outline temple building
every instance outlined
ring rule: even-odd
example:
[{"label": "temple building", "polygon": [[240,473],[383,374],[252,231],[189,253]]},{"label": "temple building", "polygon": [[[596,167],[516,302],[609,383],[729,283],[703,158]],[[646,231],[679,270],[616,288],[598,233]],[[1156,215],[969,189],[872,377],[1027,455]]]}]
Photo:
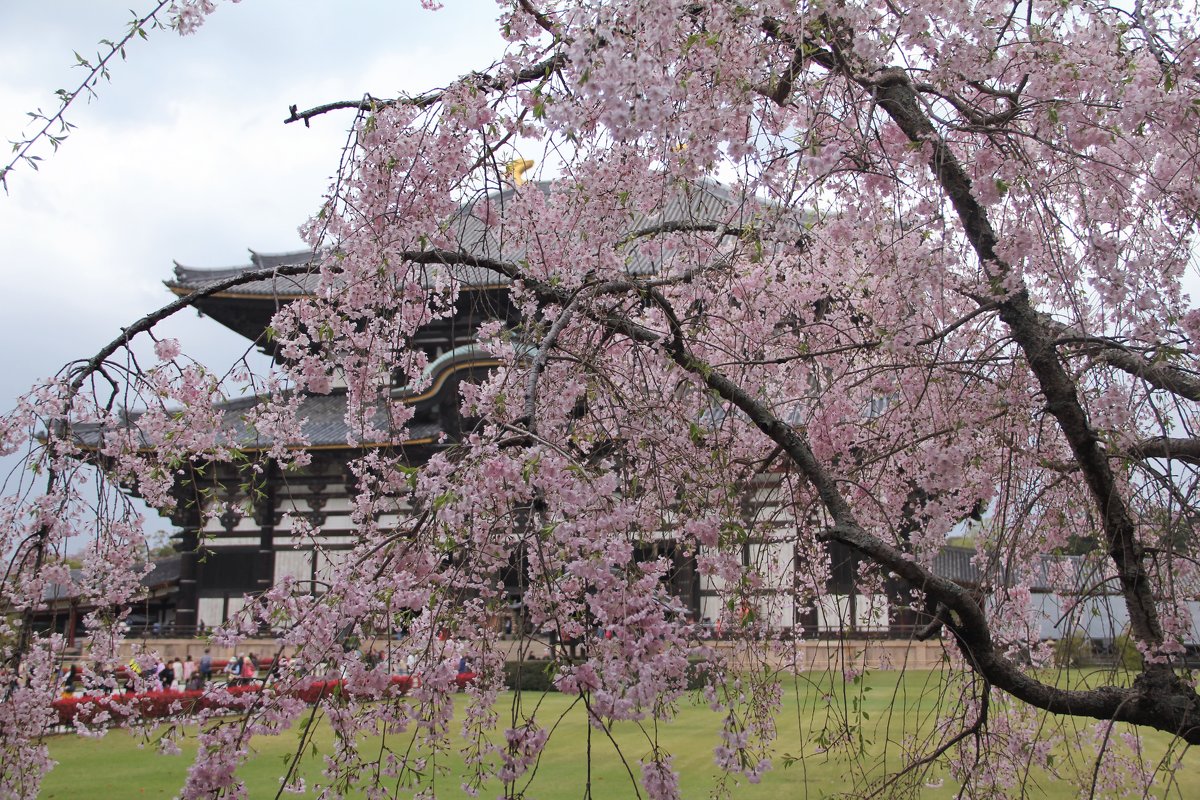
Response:
[{"label": "temple building", "polygon": [[[457,442],[465,429],[459,412],[462,381],[480,381],[498,362],[475,344],[475,335],[482,323],[497,319],[510,328],[519,322],[519,312],[512,307],[507,282],[484,270],[454,267],[461,288],[453,315],[433,321],[418,331],[411,343],[430,359],[419,389],[394,389],[391,395],[416,411],[403,441],[355,443],[345,420],[346,390],[337,388],[327,395],[304,395],[299,413],[311,461],[304,469],[282,471],[271,462],[251,492],[236,464],[213,463],[176,482],[177,506],[172,516],[181,560],[173,629],[184,631],[220,624],[243,607],[245,600],[287,576],[318,591],[323,577],[355,542],[351,508],[355,480],[347,464],[374,446],[399,451],[410,465],[419,466],[437,452]],[[312,294],[319,278],[314,271],[253,281],[197,300],[197,311],[255,343],[266,355],[277,356],[274,342],[265,334],[275,313],[285,304]],[[638,221],[642,225],[701,220],[737,226],[749,212],[744,203],[716,184],[706,183],[666,201],[661,210]],[[666,540],[641,547],[640,557],[669,557],[674,563],[669,591],[697,618],[718,615],[713,587],[702,587],[693,559]],[[250,263],[230,268],[204,269],[176,265],[174,277],[165,284],[175,295],[184,296],[245,272],[306,265],[315,259],[311,251],[264,255],[251,251]],[[462,249],[479,257],[513,257],[494,230],[466,207],[450,224]],[[274,444],[246,425],[243,415],[261,399],[251,396],[222,404],[228,436],[248,453],[267,451]],[[299,518],[321,530],[303,546],[295,545],[292,524]],[[634,274],[648,274],[656,267],[646,256],[637,254],[627,268]],[[510,582],[513,608],[520,609],[519,564],[514,562]],[[380,519],[382,525],[397,524],[408,509],[398,507],[393,519]],[[490,198],[503,203],[506,193]]]},{"label": "temple building", "polygon": [[[346,421],[346,389],[336,387],[328,394],[303,396],[299,413],[311,461],[306,467],[285,473],[269,460],[257,491],[248,494],[245,477],[235,465],[216,464],[195,484],[179,482],[179,503],[172,521],[181,529],[177,546],[183,556],[176,621],[178,628],[217,625],[242,608],[245,596],[260,592],[286,576],[317,587],[329,569],[353,545],[354,529],[350,515],[355,479],[347,464],[373,446],[398,450],[411,465],[423,464],[432,454],[458,440],[462,432],[460,383],[480,380],[497,362],[473,344],[475,330],[487,319],[514,319],[505,287],[476,280],[463,286],[453,318],[438,320],[421,331],[414,342],[431,359],[420,390],[396,389],[391,395],[416,409],[404,441],[355,443]],[[299,279],[277,278],[252,282],[198,301],[197,310],[259,344],[270,355],[273,346],[263,334],[280,305],[305,295],[316,272]],[[246,427],[242,415],[261,398],[251,397],[223,404],[227,427],[243,450],[266,451],[274,444]],[[204,270],[178,266],[168,288],[183,296],[232,274],[233,270]],[[252,253],[251,264],[234,270],[252,270],[311,262],[311,251],[268,256]],[[292,522],[300,518],[321,532],[310,539],[311,549],[294,547]],[[217,516],[206,512],[205,505],[223,504],[226,510]],[[383,525],[400,521],[383,519]]]},{"label": "temple building", "polygon": [[[498,362],[474,343],[480,325],[494,319],[512,328],[521,320],[505,281],[484,270],[454,267],[461,288],[453,314],[432,322],[416,333],[411,346],[422,349],[430,362],[418,387],[393,389],[391,395],[416,411],[403,441],[355,442],[345,419],[346,389],[303,396],[299,414],[311,463],[300,469],[281,470],[270,460],[251,487],[236,463],[198,464],[176,481],[177,506],[170,519],[177,526],[178,580],[170,629],[184,633],[221,624],[242,608],[246,599],[288,577],[317,591],[331,567],[348,553],[356,538],[351,512],[356,480],[347,465],[370,448],[387,447],[416,467],[458,440],[471,421],[461,419],[461,383],[480,381]],[[795,540],[785,533],[794,524],[769,520],[773,479],[765,473],[754,489],[763,520],[744,548],[744,562],[765,565],[777,588],[778,602],[770,602],[769,625],[810,636],[907,636],[918,622],[899,586],[888,587],[885,594],[859,594],[857,559],[845,546],[831,545],[830,596],[816,607],[798,607],[789,600],[805,578],[796,572]],[[266,332],[274,315],[283,305],[313,293],[319,276],[313,271],[256,280],[196,300],[199,312],[250,340],[267,355],[279,356]],[[715,578],[701,579],[692,554],[686,553],[665,534],[662,540],[641,545],[637,556],[672,560],[668,591],[696,622],[720,619],[722,609]],[[665,201],[661,210],[638,221],[640,227],[690,220],[738,227],[755,209],[716,184],[706,183]],[[165,284],[176,295],[185,296],[242,273],[313,263],[312,251],[268,255],[251,252],[250,263],[225,269],[200,269],[176,265],[174,277]],[[512,257],[493,230],[466,207],[451,223],[462,250],[480,257]],[[247,454],[265,453],[275,444],[247,425],[244,414],[262,400],[254,396],[227,401],[222,406],[230,439]],[[520,615],[519,563],[514,562],[508,582],[515,623]],[[970,580],[963,557],[942,556],[955,579]],[[635,254],[627,268],[634,274],[651,274],[656,268],[645,255]],[[299,519],[320,530],[315,536],[297,541],[293,525]],[[82,433],[85,443],[98,448],[103,430]],[[398,524],[410,509],[399,506],[383,526]]]}]

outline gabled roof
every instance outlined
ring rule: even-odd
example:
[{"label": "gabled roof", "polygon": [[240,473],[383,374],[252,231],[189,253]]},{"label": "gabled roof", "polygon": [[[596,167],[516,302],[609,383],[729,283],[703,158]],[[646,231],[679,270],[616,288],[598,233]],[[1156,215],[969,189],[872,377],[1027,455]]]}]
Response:
[{"label": "gabled roof", "polygon": [[[250,264],[211,269],[175,265],[175,276],[166,284],[176,295],[185,295],[244,273],[287,266],[312,267],[295,275],[261,278],[196,301],[196,308],[267,349],[271,346],[261,335],[279,304],[315,293],[320,284],[319,261],[327,254],[306,250],[277,253],[250,252]],[[672,226],[694,223],[718,229],[724,226],[733,229],[727,236],[736,237],[742,228],[752,224],[769,205],[760,199],[747,199],[712,181],[699,181],[670,192],[653,212],[631,215],[628,234],[651,228],[670,230]],[[462,204],[446,223],[447,236],[463,252],[481,259],[518,262],[526,253],[503,235],[503,226],[488,223],[484,200],[493,208],[512,201],[515,190],[511,188]],[[327,395],[305,395],[299,410],[307,449],[347,447],[352,430],[345,420],[346,394],[336,391]],[[456,348],[436,359],[419,385],[394,391],[392,399],[412,404],[426,402],[440,390],[444,376],[459,370],[491,367],[497,362],[474,346]],[[248,413],[264,400],[258,396],[229,401],[221,405],[229,445],[246,450],[267,450],[276,443],[252,429],[247,420]],[[460,265],[427,265],[424,275],[428,286],[448,273],[466,289],[502,288],[509,280],[484,268]],[[437,423],[413,421],[403,442],[362,443],[363,447],[437,442],[443,432]],[[625,269],[632,275],[653,275],[659,268],[646,248],[629,247]],[[105,432],[100,426],[80,426],[74,431],[85,448],[100,449]],[[381,407],[374,413],[373,428],[389,430],[387,411]],[[551,193],[555,183],[546,181],[527,185],[525,189]],[[470,311],[470,336],[485,315]],[[137,414],[128,414],[121,424],[136,427]],[[148,448],[154,445],[144,439],[139,445]]]},{"label": "gabled roof", "polygon": [[[311,266],[311,270],[297,275],[278,275],[245,283],[223,292],[217,293],[214,297],[277,300],[286,301],[315,294],[320,282],[319,265],[320,254],[310,250],[263,256],[251,250],[251,264],[234,267],[214,268],[194,268],[175,263],[175,278],[164,283],[176,294],[182,296],[246,272],[288,266]],[[437,272],[449,273],[466,288],[483,288],[506,285],[509,280],[488,270],[462,265],[448,265],[427,268],[425,286],[432,286]],[[471,254],[482,257],[485,253],[477,252]]]},{"label": "gabled roof", "polygon": [[[370,420],[371,426],[382,431],[391,430],[386,402],[399,402],[420,407],[436,403],[450,378],[457,373],[477,369],[488,369],[499,362],[477,345],[466,345],[443,354],[428,365],[417,384],[392,390],[389,400],[376,405]],[[348,399],[344,388],[325,394],[306,394],[301,397],[298,415],[307,444],[294,446],[304,449],[349,448],[354,432],[346,419]],[[275,440],[251,427],[249,414],[267,399],[259,395],[220,402],[217,407],[224,415],[222,427],[226,437],[225,444],[247,451],[267,450],[275,446]],[[433,419],[418,419],[411,422],[403,439],[396,437],[384,441],[362,442],[354,447],[407,446],[438,443],[444,432],[436,413]],[[91,424],[78,426],[73,430],[77,441],[86,449],[99,450],[112,427]],[[136,428],[140,412],[124,414],[122,428]],[[148,450],[156,445],[139,430],[138,448]]]},{"label": "gabled roof", "polygon": [[152,564],[152,571],[141,578],[141,584],[148,587],[155,587],[178,582],[181,576],[182,555],[173,555],[164,558],[156,559]]},{"label": "gabled roof", "polygon": [[[152,570],[139,579],[140,585],[148,589],[166,587],[179,582],[181,575],[182,555],[177,554],[154,560],[151,564]],[[77,590],[72,586],[60,583],[49,583],[44,589],[42,598],[44,602],[65,601],[71,600],[78,596]],[[71,582],[80,582],[85,574],[79,569],[70,569]]]},{"label": "gabled roof", "polygon": [[[298,413],[306,444],[285,443],[286,446],[307,449],[349,448],[353,437],[350,425],[346,423],[347,397],[345,390],[337,390],[325,395],[306,394],[302,396]],[[216,406],[224,415],[222,426],[224,444],[245,451],[261,451],[271,449],[275,444],[274,438],[253,429],[249,421],[250,412],[267,400],[263,397],[253,396],[220,403]],[[442,428],[436,421],[410,423],[405,439],[360,443],[357,447],[401,446],[434,443],[442,436]],[[77,441],[86,450],[97,451],[102,448],[106,439],[116,432],[113,425],[88,424],[76,426],[73,430]],[[157,444],[138,428],[141,411],[124,414],[122,428],[137,430],[137,449],[148,451]],[[390,428],[385,408],[377,408],[370,421],[375,427],[385,431]]]},{"label": "gabled roof", "polygon": [[[288,300],[312,294],[318,286],[318,253],[310,250],[265,254],[250,250],[250,264],[218,268],[198,268],[175,264],[175,277],[165,283],[175,294],[184,295],[247,271],[280,267],[312,265],[313,271],[294,276],[269,278],[241,285],[217,296],[221,297]],[[629,233],[652,227],[686,223],[740,227],[750,223],[766,204],[737,196],[724,186],[710,181],[701,181],[669,196],[660,208],[649,214],[636,214],[629,227]],[[475,257],[516,262],[526,255],[524,250],[503,238],[501,226],[489,225],[475,212],[480,203],[473,201],[463,204],[447,225],[448,232],[460,250]],[[439,271],[448,272],[467,289],[507,285],[508,280],[488,270],[467,266],[429,267],[426,282],[431,285]],[[626,269],[633,275],[652,275],[657,268],[651,256],[639,248],[631,248]],[[487,202],[502,207],[513,195],[513,188],[488,195]],[[548,194],[553,187],[553,182],[543,181],[528,185]]]},{"label": "gabled roof", "polygon": [[245,296],[291,298],[309,295],[316,288],[318,277],[315,265],[315,252],[310,250],[264,255],[251,250],[251,264],[220,268],[194,268],[175,263],[175,278],[165,283],[176,294],[184,295],[205,287],[215,282],[234,277],[248,271],[285,266],[314,264],[313,272],[296,276],[280,277],[244,284],[227,294]]},{"label": "gabled roof", "polygon": [[[347,397],[345,390],[336,390],[326,395],[305,394],[301,399],[298,416],[302,421],[302,432],[308,442],[303,449],[347,447],[352,431],[346,421]],[[221,405],[225,417],[223,427],[230,441],[243,450],[267,450],[276,444],[271,437],[252,429],[246,416],[266,399],[256,396],[232,401]],[[368,442],[363,445],[432,443],[440,437],[442,430],[437,421],[423,423],[415,422],[410,425],[405,438],[379,442]],[[373,426],[385,431],[390,428],[385,408],[377,407],[370,421]]]},{"label": "gabled roof", "polygon": [[[1072,555],[1038,554],[1029,561],[1013,567],[1004,566],[988,567],[981,571],[975,548],[945,545],[936,555],[933,566],[935,574],[963,585],[977,587],[983,579],[993,586],[1014,586],[1022,582],[1033,592],[1046,593],[1071,590],[1104,593],[1113,591],[1115,577],[1105,577],[1097,572],[1104,564],[1084,556]],[[1073,576],[1074,586],[1063,586],[1063,578],[1053,579],[1056,574]]]},{"label": "gabled roof", "polygon": [[978,584],[979,578],[979,572],[974,562],[976,552],[974,548],[945,546],[935,556],[933,565],[934,573],[940,577],[945,578],[960,584],[973,586]]}]

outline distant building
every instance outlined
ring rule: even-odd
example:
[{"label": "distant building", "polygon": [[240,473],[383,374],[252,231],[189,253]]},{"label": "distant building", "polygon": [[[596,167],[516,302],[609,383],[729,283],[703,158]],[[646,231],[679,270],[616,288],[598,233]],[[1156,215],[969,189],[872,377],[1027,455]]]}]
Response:
[{"label": "distant building", "polygon": [[[246,492],[246,476],[233,464],[215,463],[201,476],[178,486],[180,502],[172,521],[182,529],[177,546],[184,558],[177,613],[180,624],[214,626],[241,609],[244,597],[264,590],[286,576],[319,587],[333,565],[343,558],[354,542],[354,527],[350,518],[355,479],[347,463],[369,449],[382,447],[401,452],[408,463],[418,465],[460,438],[464,424],[459,414],[461,382],[480,380],[498,362],[473,344],[475,331],[484,320],[511,317],[505,288],[479,279],[464,286],[454,317],[432,323],[419,334],[415,343],[431,360],[421,387],[392,389],[391,397],[415,408],[415,415],[402,439],[355,444],[345,419],[347,390],[335,387],[329,395],[305,395],[300,413],[311,459],[309,466],[284,473],[270,461],[255,493]],[[196,303],[200,311],[271,351],[263,335],[279,305],[305,294],[307,279],[280,278],[250,283]],[[246,451],[265,451],[275,444],[247,428],[242,416],[260,397],[228,402],[223,407],[231,437]],[[169,287],[182,296],[230,272],[226,270],[198,270],[178,267]],[[311,260],[309,252],[266,257],[256,254],[244,270]],[[299,518],[320,529],[320,534],[299,546],[294,545],[292,522]],[[411,510],[397,506],[394,519],[381,522],[396,523]],[[211,515],[213,505],[225,505],[221,514]],[[381,411],[379,425],[388,428]]]},{"label": "distant building", "polygon": [[[150,571],[140,579],[141,595],[124,619],[128,632],[135,637],[146,635],[169,635],[175,628],[181,568],[186,556],[181,554],[153,560]],[[98,607],[82,600],[74,586],[52,582],[44,589],[42,606],[33,615],[33,627],[38,630],[63,634],[67,648],[76,647],[78,639],[86,634],[84,618]],[[73,568],[70,573],[72,582],[83,580],[83,572]],[[113,609],[114,614],[125,609]]]},{"label": "distant building", "polygon": [[[461,287],[454,315],[428,323],[413,338],[412,345],[423,350],[430,363],[419,387],[393,389],[390,396],[416,409],[404,438],[354,444],[345,420],[346,391],[337,387],[328,395],[305,395],[300,414],[312,463],[301,470],[284,473],[270,463],[254,491],[246,492],[246,476],[234,465],[223,463],[196,465],[176,483],[177,506],[170,519],[179,529],[180,570],[173,622],[179,631],[218,625],[243,607],[245,597],[262,591],[287,576],[318,590],[329,571],[353,546],[355,531],[350,516],[355,479],[347,467],[351,460],[374,447],[398,451],[414,467],[459,440],[467,424],[459,415],[461,382],[481,380],[498,362],[474,343],[480,325],[492,319],[514,326],[520,318],[510,301],[508,281],[484,270],[458,266],[431,268],[452,272]],[[196,301],[198,311],[255,343],[264,352],[274,355],[274,343],[264,334],[279,307],[313,292],[318,280],[315,267],[312,273],[253,281]],[[735,224],[751,212],[716,184],[702,184],[694,191],[669,199],[659,213],[642,218],[642,225],[700,219]],[[250,264],[221,269],[197,269],[178,265],[167,287],[180,297],[243,272],[312,263],[315,254],[303,251],[271,255],[252,253]],[[699,616],[702,592],[693,559],[665,540],[646,547],[645,557],[669,557],[676,563],[670,591]],[[450,225],[463,250],[480,257],[516,257],[503,247],[498,234],[466,206]],[[229,436],[245,452],[265,452],[274,444],[248,428],[242,416],[262,399],[251,397],[222,404]],[[320,529],[319,536],[296,545],[291,522],[300,518]],[[511,586],[512,608],[520,613],[519,555],[505,578]],[[647,256],[637,253],[627,267],[632,274],[651,274],[656,267]],[[85,445],[97,448],[105,432],[94,427],[80,432]],[[412,510],[400,505],[380,523],[396,524]],[[136,425],[136,415],[128,415],[129,424]]]},{"label": "distant building", "polygon": [[[351,514],[356,481],[347,464],[372,448],[390,448],[415,467],[458,440],[473,422],[460,417],[460,384],[482,380],[498,362],[474,343],[480,325],[493,319],[513,327],[519,320],[505,280],[481,269],[437,266],[452,271],[462,288],[453,314],[423,327],[411,341],[430,361],[420,385],[391,389],[391,399],[412,406],[416,412],[404,436],[356,444],[345,421],[346,389],[303,396],[300,415],[312,463],[302,469],[283,471],[270,461],[251,491],[239,466],[226,463],[194,464],[176,482],[177,506],[171,518],[176,527],[179,556],[170,563],[171,580],[151,586],[145,623],[159,622],[180,633],[218,625],[242,608],[246,599],[287,577],[318,592],[330,569],[346,556],[356,540]],[[924,616],[913,610],[907,588],[886,580],[881,593],[860,589],[859,558],[846,546],[831,543],[829,579],[816,606],[801,607],[788,601],[802,586],[790,521],[771,518],[777,482],[768,471],[753,483],[747,518],[757,518],[743,552],[744,563],[762,565],[776,588],[763,590],[767,624],[809,637],[906,637],[923,624]],[[315,269],[299,276],[262,278],[196,301],[197,310],[274,355],[275,343],[264,334],[280,307],[314,292],[318,279]],[[700,578],[694,555],[683,552],[666,532],[661,540],[642,545],[638,558],[668,558],[673,564],[667,589],[696,622],[722,617],[717,580]],[[638,221],[643,225],[695,220],[737,226],[754,210],[715,184],[702,184],[693,192],[668,199],[662,211]],[[310,264],[315,254],[303,251],[272,255],[253,253],[249,264],[223,269],[197,269],[178,265],[167,287],[180,297],[247,271]],[[479,257],[511,258],[496,233],[467,207],[450,224],[463,250]],[[252,396],[222,404],[229,438],[247,453],[265,452],[275,444],[248,427],[243,416],[262,399]],[[973,550],[946,548],[935,560],[935,571],[966,586],[980,585]],[[521,612],[519,553],[506,574],[515,624]],[[652,274],[657,267],[644,255],[636,254],[627,267],[632,274]],[[379,521],[385,526],[397,524],[413,511],[401,503]],[[296,541],[293,522],[301,519],[319,529],[317,536]],[[85,445],[98,447],[105,431],[92,427],[79,433]],[[68,597],[46,598],[56,613],[75,614]],[[1062,625],[1045,629],[1046,637],[1061,635]],[[1043,580],[1039,592],[1050,594]]]}]

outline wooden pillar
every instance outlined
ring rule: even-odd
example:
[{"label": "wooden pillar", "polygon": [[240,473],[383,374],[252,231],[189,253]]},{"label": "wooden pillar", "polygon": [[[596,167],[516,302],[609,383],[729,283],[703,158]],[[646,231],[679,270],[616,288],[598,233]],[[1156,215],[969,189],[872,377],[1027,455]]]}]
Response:
[{"label": "wooden pillar", "polygon": [[76,644],[76,632],[78,608],[76,602],[72,601],[69,605],[67,619],[67,625],[65,633],[66,642],[66,646],[73,648]]},{"label": "wooden pillar", "polygon": [[280,478],[279,472],[274,461],[270,459],[264,467],[264,484],[262,498],[255,504],[254,519],[259,528],[259,541],[254,570],[255,592],[267,591],[274,583],[274,532],[276,520],[277,490],[277,483]]},{"label": "wooden pillar", "polygon": [[180,554],[180,573],[179,582],[175,595],[175,624],[177,628],[186,631],[194,630],[198,622],[198,584],[201,555],[198,551],[201,538],[199,533],[201,514],[199,495],[193,474],[191,480],[177,482],[175,489],[176,506],[169,519],[182,530],[176,536],[175,550]]}]

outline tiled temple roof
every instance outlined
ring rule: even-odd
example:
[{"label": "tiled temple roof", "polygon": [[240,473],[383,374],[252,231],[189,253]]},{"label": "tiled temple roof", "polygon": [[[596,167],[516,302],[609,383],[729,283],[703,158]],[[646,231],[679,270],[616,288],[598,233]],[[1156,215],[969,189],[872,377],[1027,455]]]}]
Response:
[{"label": "tiled temple roof", "polygon": [[[306,440],[304,444],[286,444],[304,449],[351,447],[350,442],[358,440],[346,420],[347,396],[345,390],[336,390],[327,395],[305,394],[301,399],[297,416],[302,421],[301,431]],[[223,428],[225,432],[224,443],[246,451],[268,450],[275,444],[273,438],[253,429],[248,420],[248,413],[265,401],[263,397],[254,396],[221,403],[216,407],[224,413]],[[409,445],[435,443],[444,431],[437,420],[410,423],[405,436],[386,440],[361,442],[358,446]],[[106,437],[112,433],[114,427],[95,424],[75,426],[75,438],[84,449],[96,451],[100,450]],[[390,428],[385,408],[376,409],[371,421],[376,428],[385,432]],[[136,428],[142,412],[131,412],[124,415],[124,426]],[[156,444],[139,429],[139,448],[146,451]]]},{"label": "tiled temple roof", "polygon": [[[176,294],[186,294],[204,287],[212,283],[234,277],[247,271],[285,266],[310,264],[314,262],[314,252],[309,250],[264,256],[251,250],[251,264],[224,268],[192,268],[175,263],[175,279],[165,282]],[[235,291],[238,295],[249,295],[271,297],[296,297],[308,295],[316,288],[318,276],[314,268],[313,272],[295,276],[281,276],[266,280],[256,281],[238,286]]]},{"label": "tiled temple roof", "polygon": [[933,567],[936,575],[964,585],[977,585],[979,578],[978,569],[974,562],[976,551],[972,548],[946,546],[935,557]]},{"label": "tiled temple roof", "polygon": [[[149,589],[168,586],[177,583],[181,576],[182,556],[177,554],[154,560],[151,564],[152,568],[150,572],[140,578],[140,585]],[[71,600],[78,595],[74,587],[60,583],[49,583],[43,591],[43,601],[50,602]],[[84,572],[78,569],[70,569],[71,581],[78,582],[83,580]]]},{"label": "tiled temple roof", "polygon": [[180,579],[181,574],[182,558],[179,554],[155,560],[152,564],[152,571],[141,578],[142,585],[149,587],[159,586],[176,582]]},{"label": "tiled temple roof", "polygon": [[[390,429],[386,403],[401,401],[410,404],[434,402],[450,377],[458,371],[491,367],[496,362],[486,351],[475,345],[466,345],[443,354],[428,365],[418,385],[392,390],[388,399],[377,406],[370,421],[373,427],[384,432]],[[346,420],[347,393],[342,389],[326,394],[306,394],[302,396],[298,413],[306,443],[298,446],[306,449],[346,447],[358,438]],[[259,395],[226,401],[217,405],[224,415],[223,428],[228,437],[226,442],[244,450],[267,450],[276,443],[271,438],[253,429],[248,420],[248,414],[266,399]],[[440,440],[443,430],[437,415],[431,420],[414,419],[409,425],[405,437],[363,442],[358,446],[369,446],[431,444]],[[105,430],[101,425],[78,425],[73,432],[83,447],[93,450],[101,449]],[[125,413],[123,424],[136,427],[140,412]],[[139,448],[148,449],[155,445],[142,433]]]},{"label": "tiled temple roof", "polygon": [[[1070,555],[1041,554],[1018,565],[998,565],[994,568],[986,566],[981,572],[975,548],[946,545],[941,549],[933,561],[935,574],[966,586],[979,586],[981,578],[993,586],[1013,586],[1023,582],[1033,592],[1076,591],[1108,592],[1115,589],[1115,576],[1106,578],[1096,572],[1105,564],[1084,556]],[[1060,576],[1055,579],[1056,571]]]},{"label": "tiled temple roof", "polygon": [[[166,282],[173,292],[183,295],[247,271],[287,266],[313,265],[313,271],[293,276],[282,276],[250,282],[224,292],[221,296],[291,299],[313,293],[318,283],[316,255],[311,249],[266,255],[251,250],[251,264],[221,268],[193,268],[176,263],[174,279]],[[630,232],[656,226],[688,222],[736,227],[748,224],[763,208],[762,201],[748,201],[715,182],[696,183],[693,190],[676,192],[652,213],[637,216],[629,227]],[[514,262],[525,256],[524,250],[505,241],[498,226],[489,226],[473,212],[475,203],[463,205],[447,226],[460,250],[475,257]],[[448,271],[466,287],[500,286],[508,283],[507,279],[489,270],[470,266],[454,265],[429,268],[428,279],[431,284],[438,270]],[[630,249],[627,271],[635,276],[653,274],[657,267],[649,254],[636,247]],[[509,189],[489,197],[491,204],[503,204],[514,190]],[[552,182],[539,182],[533,185],[545,192],[550,192]]]},{"label": "tiled temple roof", "polygon": [[[251,250],[251,264],[224,268],[192,268],[175,263],[175,279],[165,282],[176,295],[185,295],[220,281],[228,279],[249,271],[287,266],[311,266],[312,270],[296,275],[280,275],[241,284],[217,295],[220,296],[289,300],[310,295],[315,292],[319,284],[318,254],[309,250],[263,256]],[[452,265],[435,268],[449,272],[466,287],[498,286],[507,284],[508,280],[488,270],[470,266]],[[431,267],[427,271],[426,285],[432,285],[436,269]],[[482,253],[472,253],[478,257]]]},{"label": "tiled temple roof", "polygon": [[[336,390],[326,395],[305,394],[301,399],[297,418],[302,420],[302,432],[307,440],[306,448],[344,447],[353,440],[351,427],[346,423],[347,397],[345,390]],[[276,444],[270,437],[252,429],[247,420],[247,414],[264,400],[260,397],[250,397],[221,404],[225,417],[224,427],[232,441],[244,450],[265,450]],[[443,433],[437,421],[422,423],[412,422],[403,441],[398,438],[384,442],[397,444],[434,441]],[[373,426],[384,431],[390,429],[385,408],[375,408],[371,421]],[[367,442],[363,444],[381,444],[381,442]]]}]

